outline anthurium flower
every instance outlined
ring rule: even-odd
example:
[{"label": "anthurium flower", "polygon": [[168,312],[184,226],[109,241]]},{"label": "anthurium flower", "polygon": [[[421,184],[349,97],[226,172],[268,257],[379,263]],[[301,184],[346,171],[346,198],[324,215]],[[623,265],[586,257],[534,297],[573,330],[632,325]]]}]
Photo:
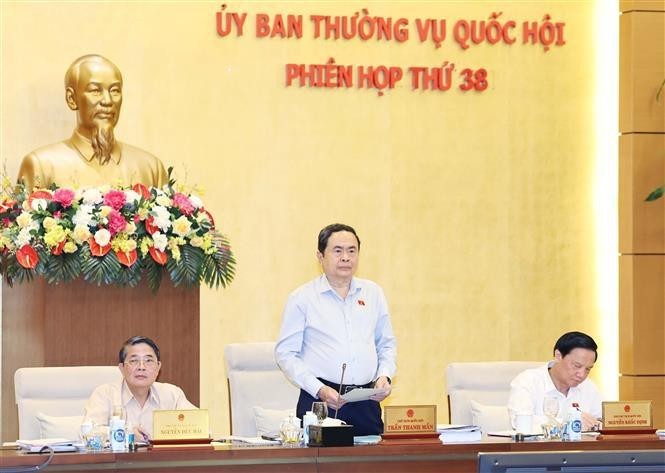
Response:
[{"label": "anthurium flower", "polygon": [[64,240],[57,245],[53,247],[52,246],[51,253],[54,255],[60,255],[63,251],[66,241]]},{"label": "anthurium flower", "polygon": [[98,244],[95,240],[95,238],[90,238],[88,241],[90,249],[91,255],[100,257],[105,255],[111,250],[111,245],[109,244],[103,246]]},{"label": "anthurium flower", "polygon": [[137,260],[137,254],[136,249],[128,252],[118,251],[115,252],[117,258],[120,263],[127,267],[131,267]]},{"label": "anthurium flower", "polygon": [[151,214],[145,221],[145,224],[146,232],[151,235],[159,231],[159,227],[155,224],[154,218]]},{"label": "anthurium flower", "polygon": [[165,251],[160,250],[155,247],[150,247],[149,252],[153,260],[157,263],[161,265],[165,265],[167,261],[168,257]]},{"label": "anthurium flower", "polygon": [[149,199],[151,194],[149,190],[145,185],[140,183],[137,183],[132,186],[133,190],[140,195],[145,199]]},{"label": "anthurium flower", "polygon": [[34,248],[29,245],[24,245],[16,252],[16,258],[21,266],[27,269],[34,269],[37,265],[39,258],[37,253]]},{"label": "anthurium flower", "polygon": [[71,206],[75,198],[75,194],[73,190],[64,188],[60,188],[55,191],[53,195],[53,201],[58,203],[65,208],[67,208]]},{"label": "anthurium flower", "polygon": [[52,200],[52,194],[49,190],[40,189],[42,190],[37,190],[31,193],[27,200],[27,204],[29,209],[36,210],[45,210],[47,205],[48,201]]}]

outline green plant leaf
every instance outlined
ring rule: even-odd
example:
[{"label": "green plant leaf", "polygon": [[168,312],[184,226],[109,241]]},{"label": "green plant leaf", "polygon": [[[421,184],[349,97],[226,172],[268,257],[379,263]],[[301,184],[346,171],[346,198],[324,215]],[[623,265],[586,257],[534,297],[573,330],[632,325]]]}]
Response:
[{"label": "green plant leaf", "polygon": [[43,257],[43,269],[42,274],[49,284],[59,283],[72,281],[78,278],[81,273],[81,261],[78,249],[75,253],[56,255],[49,254],[45,255],[40,254],[40,258]]},{"label": "green plant leaf", "polygon": [[648,201],[653,201],[658,199],[662,197],[664,192],[665,192],[665,186],[661,186],[650,193],[645,200]]},{"label": "green plant leaf", "polygon": [[221,234],[216,234],[213,239],[217,251],[210,255],[206,255],[202,267],[202,280],[210,287],[220,288],[218,286],[226,287],[232,280],[235,274],[235,266],[236,262],[233,254],[231,250],[227,239]]},{"label": "green plant leaf", "polygon": [[189,287],[197,284],[200,282],[202,266],[205,255],[202,250],[188,245],[180,246],[181,257],[177,263],[173,257],[169,258],[166,265],[175,287],[182,284]]},{"label": "green plant leaf", "polygon": [[148,287],[150,288],[153,293],[157,292],[161,284],[162,279],[164,272],[164,266],[158,264],[148,255],[143,261],[143,269]]},{"label": "green plant leaf", "polygon": [[90,252],[88,247],[84,245],[81,249],[83,262],[82,261],[81,272],[85,280],[92,283],[96,283],[99,287],[103,284],[112,284],[116,283],[116,276],[121,269],[121,265],[117,259],[114,252],[110,251],[105,255],[101,257],[93,256]]}]

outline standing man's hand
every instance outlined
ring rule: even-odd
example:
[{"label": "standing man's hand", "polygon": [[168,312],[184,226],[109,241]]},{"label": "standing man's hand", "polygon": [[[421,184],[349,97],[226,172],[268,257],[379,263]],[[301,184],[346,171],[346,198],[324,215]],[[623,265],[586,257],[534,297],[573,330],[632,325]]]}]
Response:
[{"label": "standing man's hand", "polygon": [[346,403],[333,388],[324,385],[317,393],[317,397],[328,404],[328,407],[333,409],[338,410]]},{"label": "standing man's hand", "polygon": [[375,394],[369,398],[375,401],[381,401],[388,397],[391,393],[392,387],[387,377],[381,375],[376,381],[374,387],[378,389],[387,389],[386,393],[380,394]]}]

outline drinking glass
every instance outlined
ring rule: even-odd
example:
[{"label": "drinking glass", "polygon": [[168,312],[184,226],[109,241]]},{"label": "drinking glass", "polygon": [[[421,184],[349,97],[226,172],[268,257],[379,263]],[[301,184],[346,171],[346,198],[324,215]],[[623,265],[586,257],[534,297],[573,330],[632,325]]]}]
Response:
[{"label": "drinking glass", "polygon": [[546,439],[553,440],[560,438],[560,425],[556,417],[559,411],[559,400],[555,397],[549,396],[545,396],[543,403],[543,412],[547,418],[546,422],[543,426],[543,432]]},{"label": "drinking glass", "polygon": [[323,424],[324,419],[328,417],[328,408],[326,402],[312,402],[312,412],[316,415],[319,425]]}]

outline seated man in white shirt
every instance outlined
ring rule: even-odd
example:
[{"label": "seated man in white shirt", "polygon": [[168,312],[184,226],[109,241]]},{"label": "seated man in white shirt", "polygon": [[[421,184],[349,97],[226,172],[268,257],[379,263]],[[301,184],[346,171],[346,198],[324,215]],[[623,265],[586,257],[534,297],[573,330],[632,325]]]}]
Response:
[{"label": "seated man in white shirt", "polygon": [[590,336],[581,332],[567,332],[558,339],[554,347],[554,359],[539,368],[525,370],[512,380],[508,408],[512,422],[517,414],[530,414],[534,416],[534,425],[540,425],[547,420],[543,410],[544,398],[555,398],[559,405],[557,418],[564,421],[573,404],[577,403],[582,413],[583,430],[593,430],[599,427],[602,414],[602,397],[595,385],[587,376],[597,360],[597,344]]},{"label": "seated man in white shirt", "polygon": [[123,381],[119,383],[107,383],[96,388],[87,402],[85,409],[85,417],[98,424],[107,425],[115,407],[121,407],[125,409],[128,425],[132,425],[136,432],[146,440],[152,439],[153,410],[198,409],[189,402],[181,388],[171,384],[156,382],[161,366],[159,346],[151,339],[143,336],[135,336],[125,341],[119,353],[119,368],[123,375]]}]

